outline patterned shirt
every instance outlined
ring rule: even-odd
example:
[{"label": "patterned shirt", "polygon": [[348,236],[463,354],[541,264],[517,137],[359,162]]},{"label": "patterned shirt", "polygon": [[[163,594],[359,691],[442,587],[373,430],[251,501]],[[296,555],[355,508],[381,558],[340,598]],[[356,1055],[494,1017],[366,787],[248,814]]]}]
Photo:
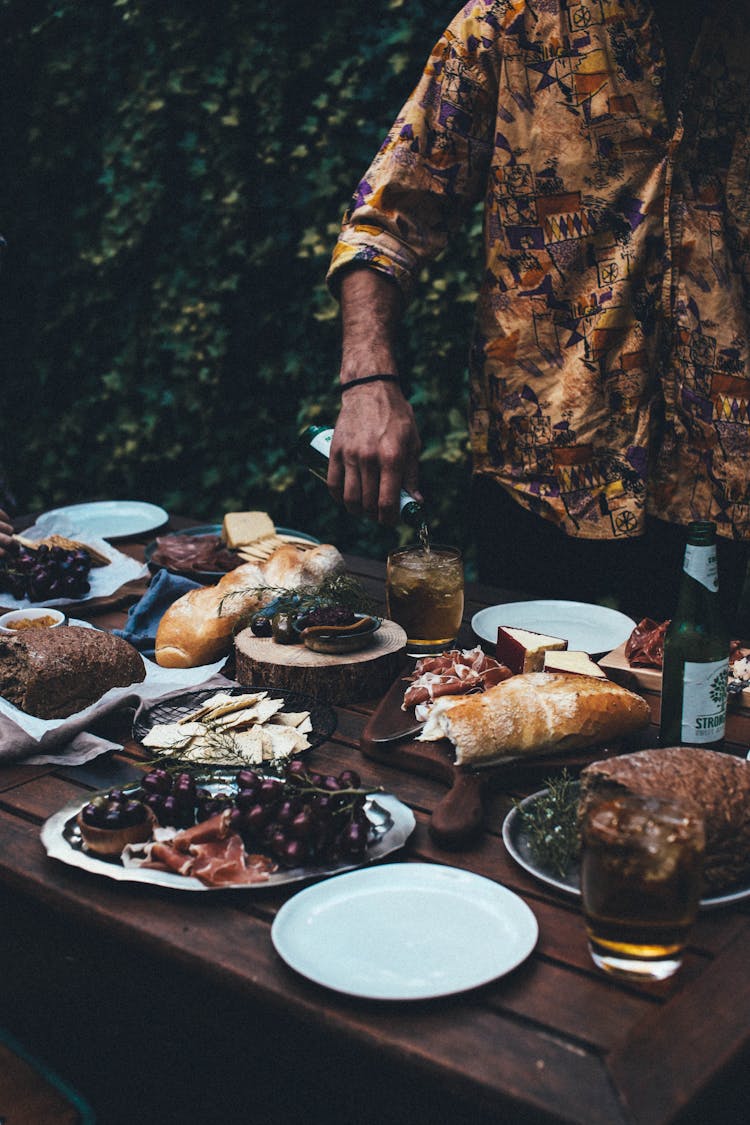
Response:
[{"label": "patterned shirt", "polygon": [[662,91],[666,60],[650,0],[475,0],[466,4],[437,43],[420,80],[354,195],[333,255],[328,281],[353,264],[365,264],[393,278],[408,299],[423,262],[438,253],[475,203],[484,200],[484,269],[471,354],[470,431],[475,471],[493,476],[523,504],[580,538],[607,539],[642,534],[646,512],[673,523],[711,518],[723,536],[750,539],[750,355],[750,30],[739,0],[712,0],[697,43],[674,128],[669,123]]}]

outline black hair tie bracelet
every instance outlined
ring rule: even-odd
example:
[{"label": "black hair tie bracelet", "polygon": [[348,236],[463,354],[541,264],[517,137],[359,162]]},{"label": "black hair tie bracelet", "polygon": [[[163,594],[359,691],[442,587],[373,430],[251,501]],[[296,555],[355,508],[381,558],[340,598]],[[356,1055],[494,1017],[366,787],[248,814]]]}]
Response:
[{"label": "black hair tie bracelet", "polygon": [[400,384],[400,376],[393,374],[373,374],[351,380],[341,385],[340,390],[342,394],[347,390],[353,387],[379,381]]}]

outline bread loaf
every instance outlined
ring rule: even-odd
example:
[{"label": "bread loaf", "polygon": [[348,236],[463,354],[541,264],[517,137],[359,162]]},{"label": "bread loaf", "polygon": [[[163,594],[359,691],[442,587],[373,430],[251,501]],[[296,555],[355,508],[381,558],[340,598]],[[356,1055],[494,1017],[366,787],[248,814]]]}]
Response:
[{"label": "bread loaf", "polygon": [[[275,589],[317,584],[344,568],[343,558],[334,546],[325,544],[310,550],[301,550],[293,545],[282,546],[263,564],[247,563],[228,573],[215,585],[190,591],[177,600],[167,609],[158,626],[155,647],[156,663],[166,667],[195,667],[216,661],[229,653],[235,628],[243,619],[273,599]],[[268,588],[262,593],[256,593],[261,588]]]},{"label": "bread loaf", "polygon": [[456,764],[480,764],[503,758],[581,749],[619,738],[647,725],[650,715],[649,707],[641,697],[610,681],[576,674],[539,672],[512,676],[481,694],[462,697],[442,697],[432,707],[420,739],[431,742],[446,737],[454,744]]},{"label": "bread loaf", "polygon": [[63,626],[55,628],[26,630],[17,637],[0,636],[0,695],[26,713],[43,719],[67,717],[94,703],[109,689],[141,682],[145,677],[145,666],[139,653],[125,640],[102,631],[75,626]]},{"label": "bread loaf", "polygon": [[704,817],[706,841],[704,861],[704,886],[714,891],[726,888],[750,875],[750,763],[727,754],[694,747],[670,747],[642,751],[592,763],[581,773],[580,815],[595,801],[626,794],[664,797],[684,800],[700,811]]}]

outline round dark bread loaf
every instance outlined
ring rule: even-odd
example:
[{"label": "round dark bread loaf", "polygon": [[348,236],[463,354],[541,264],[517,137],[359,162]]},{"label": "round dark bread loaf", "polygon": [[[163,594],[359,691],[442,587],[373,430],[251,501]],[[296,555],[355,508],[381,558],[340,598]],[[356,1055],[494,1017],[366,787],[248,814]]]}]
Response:
[{"label": "round dark bread loaf", "polygon": [[592,763],[581,772],[580,815],[594,802],[626,794],[665,797],[690,802],[704,817],[706,841],[703,873],[705,889],[715,891],[726,889],[750,876],[750,762],[725,753],[692,747],[680,746],[646,750]]},{"label": "round dark bread loaf", "polygon": [[145,677],[145,666],[139,653],[126,641],[103,631],[75,626],[63,626],[55,628],[27,630],[17,637],[0,636],[0,694],[22,711],[39,718],[61,718],[69,716],[97,701],[107,690],[143,681]]}]

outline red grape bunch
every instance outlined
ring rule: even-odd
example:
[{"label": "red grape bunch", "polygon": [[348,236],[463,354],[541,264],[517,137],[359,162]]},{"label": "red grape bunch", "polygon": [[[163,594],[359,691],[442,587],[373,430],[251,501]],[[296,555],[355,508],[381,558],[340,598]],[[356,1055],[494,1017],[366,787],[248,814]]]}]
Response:
[{"label": "red grape bunch", "polygon": [[18,600],[45,601],[61,598],[79,599],[90,590],[89,575],[91,568],[91,556],[83,549],[71,549],[43,544],[34,549],[12,542],[5,557],[0,560],[0,592],[6,592]]},{"label": "red grape bunch", "polygon": [[310,772],[300,760],[288,764],[283,776],[267,776],[251,769],[241,769],[235,776],[236,793],[213,793],[196,785],[195,778],[187,771],[175,773],[160,767],[152,769],[143,776],[138,797],[154,814],[160,825],[187,828],[227,809],[231,809],[231,827],[242,836],[247,851],[268,853],[284,868],[364,858],[370,836],[371,826],[365,810],[367,790],[360,787],[360,778],[354,770],[345,770],[336,776]]},{"label": "red grape bunch", "polygon": [[316,864],[363,858],[366,852],[371,826],[365,810],[367,790],[361,788],[359,776],[352,770],[346,770],[335,776],[309,772],[302,761],[296,760],[287,765],[283,778],[266,777],[250,769],[239,771],[236,779],[238,790],[234,800],[236,811],[234,821],[249,850],[267,850],[281,866],[290,868],[308,864]]}]

